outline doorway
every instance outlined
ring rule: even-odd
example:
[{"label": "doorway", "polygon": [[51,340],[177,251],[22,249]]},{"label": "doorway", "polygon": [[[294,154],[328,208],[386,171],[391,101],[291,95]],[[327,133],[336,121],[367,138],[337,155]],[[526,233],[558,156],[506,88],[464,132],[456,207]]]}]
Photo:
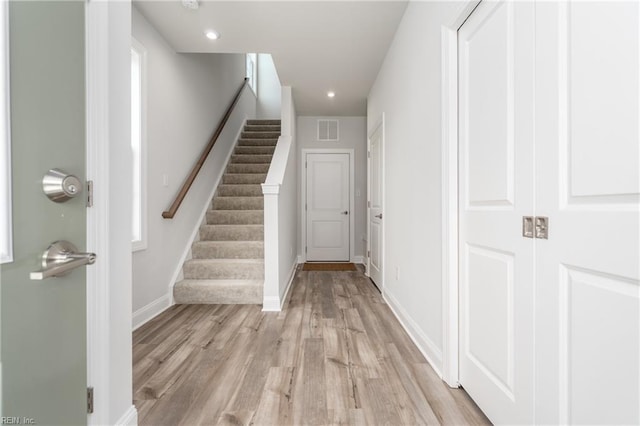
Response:
[{"label": "doorway", "polygon": [[323,261],[350,262],[353,258],[354,212],[353,187],[354,183],[353,150],[303,150],[302,154],[303,160],[302,204],[304,257],[306,261]]},{"label": "doorway", "polygon": [[383,227],[384,183],[384,115],[369,137],[368,144],[368,216],[368,235],[367,272],[370,278],[379,289],[382,290],[384,277],[383,274],[384,225]]},{"label": "doorway", "polygon": [[[459,153],[448,150],[448,161],[443,157],[445,176],[453,167],[460,175],[448,181],[448,197],[456,197],[459,229],[455,244],[448,232],[449,266],[456,263],[457,275],[449,273],[449,302],[444,316],[450,345],[445,347],[449,364],[459,361],[460,375],[452,374],[494,423],[600,423],[633,424],[640,422],[640,373],[638,360],[640,356],[640,241],[640,175],[637,117],[638,113],[640,6],[636,3],[542,3],[482,2],[456,32],[456,44],[449,44],[447,63],[451,80],[445,90],[460,102],[447,112],[458,126],[445,138],[445,150],[455,146]],[[457,317],[451,316],[460,307],[459,357],[456,346]]]}]

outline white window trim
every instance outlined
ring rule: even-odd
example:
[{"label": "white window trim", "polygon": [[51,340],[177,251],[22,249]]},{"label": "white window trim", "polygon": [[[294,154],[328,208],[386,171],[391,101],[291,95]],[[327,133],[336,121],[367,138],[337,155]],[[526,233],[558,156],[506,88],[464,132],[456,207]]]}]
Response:
[{"label": "white window trim", "polygon": [[140,159],[141,198],[140,202],[141,230],[141,240],[132,241],[132,252],[140,251],[147,249],[148,236],[147,231],[147,149],[147,69],[147,51],[145,47],[134,38],[132,36],[131,47],[137,51],[140,57],[140,77],[141,91],[140,95],[141,109],[141,121],[140,130],[141,134]]},{"label": "white window trim", "polygon": [[4,27],[0,34],[0,42],[3,52],[0,61],[0,84],[4,85],[0,90],[4,95],[4,104],[0,106],[0,120],[4,122],[5,132],[0,137],[2,140],[0,147],[0,164],[4,174],[2,177],[2,187],[0,187],[0,199],[2,199],[3,210],[0,219],[1,232],[4,237],[0,242],[0,264],[8,263],[13,261],[12,226],[11,163],[11,142],[10,119],[10,90],[9,67],[9,33],[8,10],[8,1],[0,0],[0,19]]},{"label": "white window trim", "polygon": [[[258,86],[258,53],[246,53],[245,56],[245,71],[246,77],[250,78],[249,85],[255,96],[257,96]],[[251,56],[249,55],[253,55],[252,59],[253,69],[253,78],[251,78],[246,71],[248,61]],[[253,84],[250,83],[253,82]]]}]

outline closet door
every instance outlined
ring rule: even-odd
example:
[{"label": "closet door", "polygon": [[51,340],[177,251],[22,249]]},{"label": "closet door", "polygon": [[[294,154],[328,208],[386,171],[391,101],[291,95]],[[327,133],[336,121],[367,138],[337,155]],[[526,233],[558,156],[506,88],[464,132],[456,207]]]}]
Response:
[{"label": "closet door", "polygon": [[537,3],[536,59],[536,213],[550,218],[548,240],[536,239],[536,424],[640,424],[640,300],[639,273],[640,115],[639,103],[640,85],[640,2],[603,2]]},{"label": "closet door", "polygon": [[460,382],[493,423],[528,424],[533,423],[533,348],[534,301],[533,240],[522,236],[522,218],[534,212],[533,152],[534,62],[534,9],[532,3],[481,2],[459,31],[459,108],[460,162],[459,166],[460,280]]}]

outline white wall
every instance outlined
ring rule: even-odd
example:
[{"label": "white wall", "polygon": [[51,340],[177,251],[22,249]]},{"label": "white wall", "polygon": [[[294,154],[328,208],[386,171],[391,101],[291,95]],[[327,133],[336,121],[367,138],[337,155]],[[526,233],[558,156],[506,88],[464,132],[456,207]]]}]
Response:
[{"label": "white wall", "polygon": [[[355,156],[354,160],[355,172],[355,192],[354,196],[355,204],[355,239],[354,256],[364,256],[366,252],[366,214],[367,162],[367,125],[365,117],[318,117],[302,116],[297,118],[298,161],[301,161],[303,149],[331,148],[346,149],[354,149]],[[339,142],[319,142],[317,136],[317,120],[324,118],[339,119]],[[303,212],[298,206],[298,253],[301,257],[305,251],[302,242],[303,231],[302,226]],[[301,196],[300,177],[298,187],[299,198]]]},{"label": "white wall", "polygon": [[384,293],[390,304],[400,316],[436,369],[441,369],[442,332],[441,215],[442,202],[441,177],[441,25],[454,21],[466,4],[457,2],[410,2],[368,98],[368,130],[372,131],[382,114],[385,113],[385,210]]},{"label": "white wall", "polygon": [[[167,306],[171,300],[170,287],[172,279],[180,268],[185,250],[190,247],[192,234],[199,225],[202,212],[209,201],[213,187],[223,172],[227,156],[235,143],[237,134],[245,118],[255,117],[255,97],[249,88],[244,90],[240,101],[174,219],[163,219],[160,214],[168,208],[196,160],[210,138],[245,76],[244,54],[176,54],[143,16],[134,7],[133,11],[132,34],[147,50],[147,152],[148,174],[147,185],[148,207],[148,249],[133,253],[133,298],[134,322],[138,323]],[[165,173],[168,177],[168,187],[162,186]]]},{"label": "white wall", "polygon": [[263,311],[279,311],[284,301],[297,264],[297,215],[298,209],[297,184],[299,177],[297,169],[296,131],[295,108],[290,87],[282,87],[282,107],[281,118],[282,130],[266,180],[262,186],[265,200],[265,277]]},{"label": "white wall", "polygon": [[257,98],[256,117],[262,119],[280,119],[281,115],[281,86],[275,65],[270,54],[258,54],[257,63],[258,72],[257,85]]}]

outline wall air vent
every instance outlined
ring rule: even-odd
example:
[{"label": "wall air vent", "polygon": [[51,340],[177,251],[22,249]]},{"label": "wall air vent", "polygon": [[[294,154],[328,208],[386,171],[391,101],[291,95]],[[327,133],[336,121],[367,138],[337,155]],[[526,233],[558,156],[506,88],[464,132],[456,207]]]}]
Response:
[{"label": "wall air vent", "polygon": [[338,120],[320,119],[322,120],[318,120],[318,141],[339,141]]}]

